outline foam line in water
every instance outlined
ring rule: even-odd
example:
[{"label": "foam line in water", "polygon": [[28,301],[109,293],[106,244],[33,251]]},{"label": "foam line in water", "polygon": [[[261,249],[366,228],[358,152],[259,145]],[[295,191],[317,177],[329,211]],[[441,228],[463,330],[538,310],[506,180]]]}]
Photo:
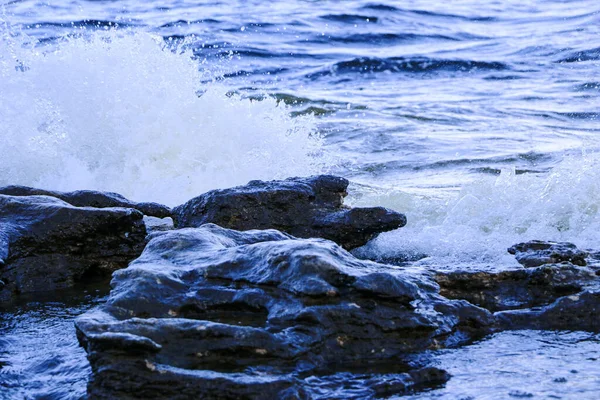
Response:
[{"label": "foam line in water", "polygon": [[497,177],[488,177],[466,186],[457,194],[444,197],[416,195],[398,191],[384,195],[368,195],[354,202],[361,205],[375,203],[382,204],[407,214],[408,223],[404,228],[384,234],[359,251],[371,257],[408,257],[422,254],[430,256],[425,262],[449,265],[464,264],[499,266],[517,264],[505,249],[516,243],[535,239],[557,241],[570,241],[582,248],[597,249],[600,226],[600,154],[590,154],[565,158],[548,174],[516,174],[510,170],[505,170]]},{"label": "foam line in water", "polygon": [[0,34],[0,165],[0,185],[19,184],[60,190],[91,189],[116,191],[137,200],[157,201],[175,205],[212,188],[243,184],[252,179],[271,179],[317,173],[322,165],[317,155],[321,150],[321,141],[311,117],[291,118],[285,106],[272,99],[257,102],[226,95],[229,89],[220,84],[201,85],[211,71],[205,71],[189,52],[168,50],[162,40],[145,33],[110,31],[63,39],[49,46],[26,45],[28,38],[10,33],[5,28]]}]

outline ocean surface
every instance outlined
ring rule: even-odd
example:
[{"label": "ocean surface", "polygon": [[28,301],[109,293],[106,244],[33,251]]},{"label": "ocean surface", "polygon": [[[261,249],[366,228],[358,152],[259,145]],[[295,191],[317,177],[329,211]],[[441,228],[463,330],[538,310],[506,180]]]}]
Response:
[{"label": "ocean surface", "polygon": [[[349,205],[384,205],[408,215],[407,227],[382,235],[357,253],[373,258],[402,258],[430,268],[517,268],[506,247],[530,239],[570,241],[582,248],[600,248],[600,2],[594,0],[412,1],[255,1],[82,0],[58,1],[0,0],[0,185],[19,184],[60,190],[93,189],[116,191],[135,200],[155,201],[174,206],[210,189],[243,184],[252,179],[271,179],[330,172],[351,179]],[[516,332],[500,334],[469,347],[444,352],[433,357],[455,376],[445,387],[414,398],[475,399],[522,397],[596,399],[600,390],[600,338],[584,333]],[[85,393],[86,363],[73,335],[72,318],[102,300],[101,294],[70,303],[44,304],[26,301],[0,317],[0,398],[36,398],[50,392],[48,398],[78,398]],[[45,361],[26,349],[43,345],[53,357]]]}]

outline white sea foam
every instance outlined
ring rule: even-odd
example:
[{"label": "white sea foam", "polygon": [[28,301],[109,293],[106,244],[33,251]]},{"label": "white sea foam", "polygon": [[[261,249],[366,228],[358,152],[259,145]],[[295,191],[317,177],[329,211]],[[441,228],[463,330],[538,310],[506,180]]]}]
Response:
[{"label": "white sea foam", "polygon": [[19,184],[59,190],[90,189],[115,191],[136,200],[157,201],[175,205],[212,188],[243,184],[252,179],[270,179],[317,173],[322,161],[315,155],[321,151],[321,142],[311,117],[290,118],[288,110],[273,99],[253,101],[226,94],[229,89],[218,83],[201,85],[209,73],[188,52],[167,50],[162,39],[143,33],[111,31],[62,40],[51,47],[25,45],[28,39],[22,35],[13,35],[5,28],[0,35],[0,185]]},{"label": "white sea foam", "polygon": [[[167,50],[162,40],[145,33],[112,31],[66,39],[47,47],[27,43],[31,39],[0,29],[0,185],[20,184],[60,190],[93,189],[116,191],[137,200],[157,201],[175,205],[212,188],[242,184],[252,179],[270,179],[317,173],[323,169],[322,145],[312,118],[291,118],[287,109],[272,99],[257,102],[227,95],[228,88],[219,83],[201,84],[211,75],[188,52]],[[487,177],[448,196],[416,194],[388,188],[385,194],[363,194],[350,200],[356,205],[384,205],[407,214],[408,226],[381,236],[361,250],[375,256],[427,254],[432,263],[515,264],[513,257],[506,253],[506,248],[518,242],[533,239],[571,241],[584,248],[597,248],[600,229],[600,156],[592,154],[566,158],[549,173],[516,175],[508,169],[497,177]]]},{"label": "white sea foam", "polygon": [[382,235],[360,251],[373,256],[397,257],[424,254],[430,256],[425,262],[452,266],[458,263],[465,265],[471,264],[481,266],[483,262],[493,266],[515,265],[514,257],[508,254],[506,249],[514,244],[532,239],[573,242],[581,248],[600,249],[600,154],[583,155],[565,158],[548,174],[527,174],[517,175],[511,170],[503,171],[498,177],[489,177],[465,186],[458,193],[439,197],[411,194],[396,190],[388,190],[387,194],[367,195],[353,203],[364,205],[382,204],[407,214],[408,223],[406,227]]}]

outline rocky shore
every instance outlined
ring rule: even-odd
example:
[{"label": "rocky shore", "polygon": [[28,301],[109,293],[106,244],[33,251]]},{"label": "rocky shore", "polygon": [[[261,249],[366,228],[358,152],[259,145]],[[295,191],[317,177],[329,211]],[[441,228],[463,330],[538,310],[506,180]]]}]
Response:
[{"label": "rocky shore", "polygon": [[349,181],[328,175],[268,182],[252,181],[245,186],[208,192],[172,209],[155,203],[134,203],[117,194],[86,191],[64,193],[17,186],[0,188],[0,302],[8,302],[22,294],[53,290],[112,275],[111,290],[106,303],[76,319],[77,336],[93,369],[88,386],[89,398],[211,398],[234,399],[285,398],[294,399],[331,398],[339,388],[351,388],[354,397],[377,398],[413,392],[440,385],[452,378],[448,373],[429,365],[423,351],[464,345],[497,331],[520,329],[579,330],[600,332],[600,254],[582,250],[571,244],[535,241],[513,245],[509,250],[522,267],[499,272],[425,270],[405,262],[398,266],[358,259],[349,252],[383,232],[403,227],[407,223],[405,215],[382,207],[351,208],[342,204]]}]

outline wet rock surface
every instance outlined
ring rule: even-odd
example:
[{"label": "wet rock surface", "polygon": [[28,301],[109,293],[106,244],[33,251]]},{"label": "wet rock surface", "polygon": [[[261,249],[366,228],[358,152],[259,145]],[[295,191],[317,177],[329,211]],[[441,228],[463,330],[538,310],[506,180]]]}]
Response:
[{"label": "wet rock surface", "polygon": [[507,270],[423,270],[410,258],[394,266],[358,259],[344,249],[356,248],[383,231],[405,225],[404,215],[379,207],[350,209],[342,204],[348,181],[330,175],[269,182],[253,181],[245,186],[206,193],[173,210],[153,203],[133,203],[117,194],[88,191],[62,193],[15,186],[0,188],[0,198],[0,303],[21,294],[60,289],[114,272],[111,292],[106,303],[76,320],[77,337],[88,357],[93,372],[87,389],[90,398],[144,398],[301,399],[346,397],[350,392],[359,399],[402,395],[442,385],[451,375],[428,364],[426,353],[432,350],[464,345],[495,331],[528,329],[600,331],[600,252],[579,250],[574,244],[536,241],[517,244],[508,250],[523,267]]},{"label": "wet rock surface", "polygon": [[187,398],[191,396],[217,398],[312,398],[315,393],[339,388],[341,384],[351,384],[363,391],[367,397],[387,396],[437,384],[449,379],[445,373],[434,368],[420,369],[411,362],[413,354],[422,350],[463,344],[490,331],[494,321],[490,313],[465,301],[447,300],[439,295],[437,285],[423,273],[359,260],[332,242],[320,239],[298,239],[274,230],[238,232],[209,224],[200,227],[153,233],[143,254],[127,268],[114,273],[111,294],[105,305],[78,318],[76,324],[80,342],[87,352],[93,371],[88,393],[96,398]]},{"label": "wet rock surface", "polygon": [[406,224],[406,217],[402,214],[382,207],[362,208],[350,208],[343,205],[343,199],[347,194],[346,190],[349,183],[345,178],[326,175],[305,178],[292,178],[280,181],[251,181],[246,185],[228,189],[211,191],[195,198],[173,209],[173,217],[176,228],[198,227],[206,223],[213,223],[224,227],[243,231],[253,229],[276,229],[301,238],[319,237],[331,240],[350,250],[363,245],[380,233],[401,227]]},{"label": "wet rock surface", "polygon": [[543,307],[530,309],[506,311],[497,313],[498,325],[501,329],[530,329],[586,331],[595,332],[600,332],[600,285],[594,289],[581,292],[573,295],[561,297],[551,304]]},{"label": "wet rock surface", "polygon": [[435,280],[440,286],[440,294],[452,299],[463,299],[492,311],[497,322],[496,330],[528,329],[600,331],[600,276],[598,272],[597,252],[580,251],[574,244],[536,241],[517,244],[507,250],[526,268],[496,272],[480,271],[463,271],[439,272],[435,274]]},{"label": "wet rock surface", "polygon": [[540,266],[546,264],[551,264],[564,262],[568,262],[575,265],[583,266],[587,265],[586,259],[588,253],[577,248],[574,244],[566,242],[548,242],[536,240],[517,244],[508,249],[509,253],[514,255],[518,262],[527,268]]},{"label": "wet rock surface", "polygon": [[[556,279],[546,283],[546,287],[553,288],[553,282],[557,281],[563,287],[570,287],[569,292],[549,303],[539,307],[503,311],[495,314],[499,329],[534,329],[557,330],[578,330],[594,332],[600,332],[600,278],[598,266],[597,252],[579,250],[574,244],[536,241],[532,241],[513,246],[509,249],[510,253],[515,255],[520,263],[526,266],[552,262],[560,262],[560,264],[547,265],[543,267],[557,272]],[[567,274],[561,274],[560,271],[571,271]]]},{"label": "wet rock surface", "polygon": [[140,254],[145,244],[146,231],[143,221],[143,215],[137,210],[126,208],[104,208],[76,207],[54,197],[42,196],[14,196],[0,195],[0,300],[10,299],[14,294],[51,290],[73,286],[77,282],[93,275],[107,275],[116,269],[126,267],[129,262]]},{"label": "wet rock surface", "polygon": [[594,271],[588,268],[567,263],[547,265],[531,268],[498,272],[478,271],[468,271],[438,272],[434,278],[441,288],[440,293],[451,299],[463,299],[492,311],[497,311],[532,307],[546,305],[560,297],[577,293],[589,286],[594,286],[599,278]]},{"label": "wet rock surface", "polygon": [[169,207],[157,203],[147,202],[134,202],[127,199],[119,194],[111,192],[102,192],[90,190],[81,190],[70,192],[63,192],[39,189],[25,186],[12,185],[10,186],[0,187],[0,195],[21,196],[48,196],[57,198],[76,207],[86,207],[103,208],[120,207],[136,209],[145,215],[161,218],[170,217],[171,211]]}]

